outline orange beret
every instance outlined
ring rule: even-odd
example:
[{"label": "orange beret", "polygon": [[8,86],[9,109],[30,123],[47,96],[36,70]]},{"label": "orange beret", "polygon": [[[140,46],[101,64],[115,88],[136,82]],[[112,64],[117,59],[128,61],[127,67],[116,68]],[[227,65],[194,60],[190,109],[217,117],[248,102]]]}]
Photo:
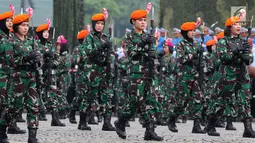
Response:
[{"label": "orange beret", "polygon": [[229,18],[228,18],[225,23],[226,28],[227,26],[231,26],[233,24],[237,22],[240,22],[240,18],[235,16],[234,18],[234,16]]},{"label": "orange beret", "polygon": [[100,13],[93,15],[91,19],[94,21],[104,21],[105,19],[104,14],[103,13]]},{"label": "orange beret", "polygon": [[206,42],[206,46],[211,46],[216,45],[216,41],[213,39],[211,39]]},{"label": "orange beret", "polygon": [[14,23],[12,24],[17,24],[27,21],[29,21],[29,17],[30,18],[28,14],[20,14],[16,16],[15,16],[12,22]]},{"label": "orange beret", "polygon": [[7,12],[0,14],[0,20],[7,19],[8,18],[12,18],[13,16],[13,12],[9,11],[11,12]]},{"label": "orange beret", "polygon": [[195,29],[196,28],[195,23],[196,22],[186,22],[181,25],[181,30],[186,31],[190,31]]},{"label": "orange beret", "polygon": [[36,30],[36,32],[42,32],[40,31],[48,30],[49,26],[48,24],[41,24],[43,25],[38,26]]},{"label": "orange beret", "polygon": [[217,36],[216,36],[218,40],[224,37],[224,32],[219,32],[221,33],[217,34]]},{"label": "orange beret", "polygon": [[136,10],[132,12],[130,16],[131,19],[135,19],[135,20],[146,17],[147,15],[147,14],[146,10]]},{"label": "orange beret", "polygon": [[84,38],[87,37],[88,33],[89,34],[88,30],[81,30],[77,35],[77,39],[79,40]]}]

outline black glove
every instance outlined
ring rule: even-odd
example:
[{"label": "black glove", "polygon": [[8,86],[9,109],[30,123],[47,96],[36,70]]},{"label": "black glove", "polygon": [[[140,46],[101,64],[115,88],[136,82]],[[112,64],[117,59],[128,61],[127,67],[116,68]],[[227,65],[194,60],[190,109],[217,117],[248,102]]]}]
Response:
[{"label": "black glove", "polygon": [[249,45],[248,41],[243,41],[242,44],[242,50],[244,51],[248,51],[249,50],[251,46]]},{"label": "black glove", "polygon": [[155,43],[156,39],[153,35],[149,35],[146,39],[146,43],[148,44],[152,44]]},{"label": "black glove", "polygon": [[40,52],[37,50],[32,50],[34,51],[30,51],[25,57],[24,55],[24,61],[27,62],[28,62],[35,59],[36,57],[40,57]]},{"label": "black glove", "polygon": [[53,69],[57,66],[52,62],[54,61],[51,61],[45,64],[46,69],[47,68]]},{"label": "black glove", "polygon": [[111,41],[107,41],[103,43],[102,46],[105,50],[106,49],[112,47],[112,42]]},{"label": "black glove", "polygon": [[48,51],[44,53],[44,58],[49,57],[49,58],[53,58],[54,57],[54,53],[52,51]]},{"label": "black glove", "polygon": [[241,57],[241,61],[245,63],[245,65],[250,65],[251,63],[250,62],[252,61],[252,57],[250,56],[248,55],[250,54],[243,54],[239,57]]},{"label": "black glove", "polygon": [[237,46],[232,46],[231,51],[232,51],[234,55],[238,55],[239,54],[239,50]]}]

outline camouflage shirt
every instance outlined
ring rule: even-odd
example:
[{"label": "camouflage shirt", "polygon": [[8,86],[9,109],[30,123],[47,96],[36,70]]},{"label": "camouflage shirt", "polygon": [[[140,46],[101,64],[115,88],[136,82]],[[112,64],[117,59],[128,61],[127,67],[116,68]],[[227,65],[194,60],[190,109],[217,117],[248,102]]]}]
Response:
[{"label": "camouflage shirt", "polygon": [[[241,46],[242,43],[241,38],[237,37],[232,37],[224,36],[222,39],[221,38],[217,44],[217,54],[221,62],[219,68],[219,72],[224,75],[237,75],[241,72],[240,70],[241,64],[245,64],[241,62],[240,58],[238,58],[232,51],[232,49],[235,45],[236,47]],[[254,59],[252,57],[252,54],[250,54],[250,59]],[[250,60],[250,63],[252,63],[252,60]],[[247,69],[247,66],[246,67]]]},{"label": "camouflage shirt", "polygon": [[12,42],[13,44],[12,34],[6,35],[1,29],[0,32],[0,72],[4,72],[5,73],[9,72],[10,68],[11,69],[13,65],[12,65],[14,60],[13,53],[13,49]]},{"label": "camouflage shirt", "polygon": [[151,50],[150,48],[151,53],[149,53],[149,46],[148,44],[143,47],[140,46],[140,44],[143,40],[145,38],[149,35],[148,34],[144,32],[141,34],[137,33],[133,30],[130,32],[126,33],[126,34],[123,40],[124,44],[124,48],[125,47],[127,51],[127,55],[129,60],[129,73],[147,73],[148,71],[148,59],[151,57],[156,57],[157,53],[156,52],[157,47],[156,49],[155,42],[153,45]]},{"label": "camouflage shirt", "polygon": [[14,56],[14,68],[15,70],[13,76],[18,77],[32,77],[32,71],[30,71],[34,68],[31,64],[24,61],[24,56],[28,55],[31,50],[35,49],[39,50],[39,48],[37,44],[33,39],[30,39],[26,37],[25,38],[23,42],[19,37],[14,34],[13,38],[14,40],[13,44]]},{"label": "camouflage shirt", "polygon": [[198,48],[199,48],[202,46],[198,43],[191,43],[185,39],[183,40],[177,44],[176,51],[176,58],[178,73],[192,74],[196,74],[197,72],[197,65],[199,58]]}]

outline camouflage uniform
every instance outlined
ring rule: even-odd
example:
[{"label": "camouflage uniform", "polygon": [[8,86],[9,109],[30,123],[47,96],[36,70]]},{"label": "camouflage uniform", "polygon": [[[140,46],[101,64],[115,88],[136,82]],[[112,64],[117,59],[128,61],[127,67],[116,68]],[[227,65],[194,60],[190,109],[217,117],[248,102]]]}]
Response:
[{"label": "camouflage uniform", "polygon": [[[241,45],[241,38],[237,38],[229,37],[226,36],[220,40],[217,45],[217,53],[221,62],[219,68],[220,77],[219,81],[216,87],[218,91],[219,89],[219,93],[215,98],[215,103],[210,105],[209,108],[209,114],[214,115],[216,114],[217,117],[221,116],[222,114],[234,117],[238,115],[242,118],[249,118],[251,117],[250,112],[250,104],[249,102],[251,98],[251,95],[249,90],[250,88],[250,79],[247,70],[247,66],[244,65],[244,63],[240,61],[240,59],[235,56],[231,50],[231,48],[237,46]],[[241,70],[240,65],[241,65],[245,66],[245,72],[241,74],[244,74],[240,76]],[[241,83],[241,85],[240,90],[236,90],[235,88],[237,84],[237,83]],[[239,77],[243,77],[243,80],[241,81],[238,80]],[[250,59],[249,64],[253,61],[251,60]],[[252,60],[252,56],[250,54],[251,58]]]},{"label": "camouflage uniform", "polygon": [[156,90],[153,90],[153,87],[158,86],[155,81],[155,77],[151,80],[152,84],[149,86],[148,75],[148,66],[147,57],[154,57],[157,55],[155,46],[151,47],[154,49],[151,49],[153,52],[149,54],[146,50],[150,46],[140,47],[139,45],[142,41],[142,37],[147,37],[147,33],[138,34],[133,30],[126,34],[124,39],[124,43],[127,50],[128,60],[128,70],[127,72],[130,79],[130,83],[129,94],[125,96],[127,101],[119,111],[119,117],[127,120],[134,116],[136,110],[139,109],[144,119],[147,123],[154,124],[156,114],[161,110],[161,106],[157,100],[157,95]]},{"label": "camouflage uniform", "polygon": [[[10,88],[9,81],[10,73],[12,73],[13,67],[13,63],[14,59],[13,54],[13,47],[11,43],[13,42],[13,39],[11,37],[11,33],[10,35],[6,35],[1,29],[0,32],[0,109],[2,113],[6,108],[7,108],[10,103],[10,98],[11,98],[9,93],[13,92],[8,89]],[[7,121],[1,118],[0,121],[0,126],[5,126],[7,125],[9,121]]]},{"label": "camouflage uniform", "polygon": [[59,105],[59,110],[63,110],[62,111],[69,108],[69,105],[66,98],[67,96],[68,88],[71,82],[70,74],[69,71],[71,68],[71,61],[70,54],[69,54],[66,52],[64,52],[63,55],[60,55],[59,60],[59,64],[57,68],[57,75],[56,73],[57,79],[57,88],[61,93],[61,97],[60,95],[58,99]]},{"label": "camouflage uniform", "polygon": [[10,76],[10,91],[14,91],[11,94],[12,97],[11,102],[8,108],[8,112],[12,118],[18,115],[21,110],[23,110],[24,105],[26,106],[27,114],[27,120],[28,128],[32,128],[37,129],[39,124],[38,119],[38,94],[36,90],[35,71],[35,67],[29,63],[25,63],[23,59],[24,55],[27,55],[29,51],[32,51],[34,45],[35,46],[34,48],[39,50],[38,46],[34,43],[34,41],[26,38],[24,41],[21,41],[15,34],[13,38],[14,40],[13,46],[14,54],[14,69]]},{"label": "camouflage uniform", "polygon": [[128,90],[130,86],[128,81],[129,79],[127,73],[128,59],[125,55],[125,57],[123,57],[119,59],[118,60],[117,69],[118,67],[118,76],[119,74],[116,85],[116,89],[118,105],[118,111],[121,110],[123,110],[123,105],[127,103],[127,97],[128,97],[127,95],[129,94]]},{"label": "camouflage uniform", "polygon": [[8,37],[10,37],[10,35],[6,35],[1,29],[0,32],[0,106],[1,110],[6,107],[8,100],[7,94],[8,90],[8,83],[9,75],[12,69],[11,64],[13,61],[13,48],[11,44],[9,42],[12,40]]},{"label": "camouflage uniform", "polygon": [[203,106],[206,107],[207,107],[211,97],[213,90],[212,85],[213,87],[213,75],[214,71],[213,58],[214,58],[213,53],[205,52],[203,52],[203,74],[204,72],[203,79],[202,90],[204,95]]},{"label": "camouflage uniform", "polygon": [[[61,95],[60,96],[60,91],[57,90],[56,79],[56,70],[51,68],[47,67],[47,65],[49,62],[53,62],[56,67],[58,65],[59,55],[60,54],[55,54],[53,58],[51,59],[48,57],[44,57],[43,74],[43,81],[44,85],[43,90],[44,96],[46,96],[46,100],[45,106],[52,111],[57,111],[59,106],[58,99]],[[44,54],[47,52],[52,51],[54,54],[55,50],[53,48],[51,43],[49,42],[44,43],[46,44],[41,44],[39,40],[38,43],[38,45],[42,54]],[[49,61],[52,60],[54,61]]]},{"label": "camouflage uniform", "polygon": [[175,109],[175,114],[178,115],[182,115],[185,111],[186,106],[187,108],[187,104],[189,104],[190,111],[189,111],[191,118],[196,119],[200,119],[201,117],[202,103],[203,95],[200,88],[198,84],[198,78],[199,76],[197,68],[198,66],[198,61],[199,55],[198,50],[201,46],[197,43],[192,43],[188,41],[186,39],[177,44],[177,56],[176,60],[177,64],[177,87],[178,91],[176,99],[177,101],[177,105]]},{"label": "camouflage uniform", "polygon": [[174,75],[176,74],[175,67],[176,65],[175,58],[170,54],[166,55],[165,54],[161,61],[160,76],[159,74],[160,80],[160,92],[159,101],[162,100],[163,114],[163,119],[166,120],[173,114],[175,105],[176,102],[174,97],[176,92],[175,87],[176,76]]},{"label": "camouflage uniform", "polygon": [[[95,32],[91,32],[86,39],[84,44],[86,45],[85,51],[88,57],[88,65],[90,66],[88,69],[88,75],[87,77],[89,81],[89,96],[90,100],[94,102],[94,103],[99,102],[100,106],[100,109],[103,113],[105,118],[110,118],[112,114],[112,110],[111,99],[113,95],[112,82],[112,77],[106,77],[107,73],[106,68],[107,63],[111,61],[112,61],[114,56],[112,56],[113,52],[114,51],[110,50],[111,55],[109,61],[106,61],[107,49],[102,48],[102,44],[107,41],[109,41],[109,37],[106,35],[102,33],[102,35],[97,35],[99,34]],[[86,108],[82,109],[85,110]],[[87,102],[82,102],[85,103]]]}]

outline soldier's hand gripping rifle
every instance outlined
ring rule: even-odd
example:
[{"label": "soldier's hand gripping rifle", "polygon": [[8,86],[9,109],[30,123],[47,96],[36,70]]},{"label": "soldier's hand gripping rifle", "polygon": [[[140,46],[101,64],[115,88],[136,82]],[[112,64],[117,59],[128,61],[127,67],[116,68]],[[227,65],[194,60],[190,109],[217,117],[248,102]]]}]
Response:
[{"label": "soldier's hand gripping rifle", "polygon": [[[241,89],[242,84],[245,79],[245,73],[246,65],[250,64],[249,61],[250,55],[249,57],[250,51],[250,47],[248,43],[248,40],[251,34],[252,25],[253,17],[252,15],[248,28],[248,35],[245,40],[243,40],[241,45],[237,47],[239,60],[242,61],[238,64],[240,64],[240,70],[239,74],[237,78],[237,83],[235,87],[235,94],[237,95],[239,90]],[[242,20],[246,15],[246,11],[242,9],[239,11],[241,12],[240,19]]]}]

